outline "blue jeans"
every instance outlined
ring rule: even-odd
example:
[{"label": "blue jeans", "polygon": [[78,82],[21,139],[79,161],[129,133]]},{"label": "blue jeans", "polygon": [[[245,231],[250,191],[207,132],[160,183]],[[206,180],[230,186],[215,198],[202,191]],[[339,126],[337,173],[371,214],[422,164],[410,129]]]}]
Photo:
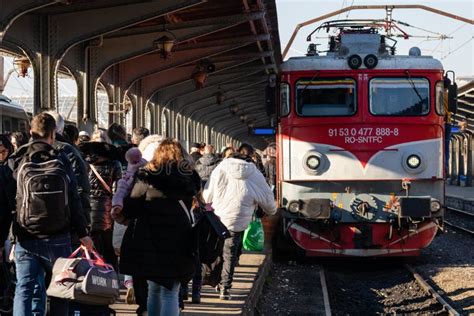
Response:
[{"label": "blue jeans", "polygon": [[[68,257],[71,253],[71,239],[69,235],[65,234],[52,237],[45,239],[29,240],[16,243],[15,248],[15,258],[17,282],[15,292],[13,314],[15,316],[28,316],[32,315],[39,316],[45,315],[46,299],[45,273],[51,275],[53,266],[57,258],[62,257]],[[68,301],[56,298],[51,298],[50,305],[50,316],[63,316],[68,314]]]},{"label": "blue jeans", "polygon": [[152,281],[148,281],[148,300],[147,307],[149,316],[178,316],[180,312],[179,309],[179,303],[178,299],[179,295],[180,283],[175,281],[171,290]]}]

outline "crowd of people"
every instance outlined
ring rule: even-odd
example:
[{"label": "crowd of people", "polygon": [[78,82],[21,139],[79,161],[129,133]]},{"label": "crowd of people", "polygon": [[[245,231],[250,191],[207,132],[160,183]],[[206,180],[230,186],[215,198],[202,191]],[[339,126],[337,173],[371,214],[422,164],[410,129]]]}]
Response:
[{"label": "crowd of people", "polygon": [[[30,135],[19,133],[0,136],[0,260],[4,271],[15,271],[16,282],[13,304],[13,315],[46,315],[46,290],[51,279],[53,265],[57,258],[70,256],[73,249],[82,245],[87,249],[96,249],[108,263],[123,274],[127,304],[138,304],[137,315],[178,315],[188,297],[188,283],[192,280],[191,302],[199,305],[201,298],[201,265],[192,210],[199,204],[210,204],[230,233],[223,246],[221,280],[216,289],[221,300],[231,299],[230,293],[235,268],[242,252],[243,234],[254,215],[275,214],[276,208],[273,191],[275,180],[275,158],[270,156],[263,165],[262,159],[250,144],[242,144],[238,149],[229,144],[218,153],[212,144],[191,143],[189,154],[179,140],[153,135],[145,128],[135,128],[129,138],[124,127],[114,122],[106,131],[98,130],[90,134],[64,122],[63,118],[56,112],[43,112],[32,118]],[[51,297],[49,301],[49,315],[67,315],[74,310],[86,311],[98,308]],[[7,296],[13,282],[1,282],[0,291]]]}]

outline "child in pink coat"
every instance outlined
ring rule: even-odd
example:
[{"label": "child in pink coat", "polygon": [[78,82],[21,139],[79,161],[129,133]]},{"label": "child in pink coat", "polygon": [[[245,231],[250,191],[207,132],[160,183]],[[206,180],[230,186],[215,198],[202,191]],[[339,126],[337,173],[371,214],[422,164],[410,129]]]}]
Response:
[{"label": "child in pink coat", "polygon": [[[115,221],[113,232],[113,238],[112,243],[116,253],[119,257],[121,244],[127,227],[123,220],[123,216],[120,214],[123,207],[123,202],[126,196],[129,194],[134,182],[135,175],[139,169],[144,166],[147,162],[142,156],[141,151],[137,148],[130,148],[127,152],[125,157],[128,163],[126,171],[118,182],[116,191],[112,199],[112,209],[111,214]],[[134,296],[133,280],[131,276],[125,275],[124,284],[127,290],[126,300],[127,304],[134,304]]]}]

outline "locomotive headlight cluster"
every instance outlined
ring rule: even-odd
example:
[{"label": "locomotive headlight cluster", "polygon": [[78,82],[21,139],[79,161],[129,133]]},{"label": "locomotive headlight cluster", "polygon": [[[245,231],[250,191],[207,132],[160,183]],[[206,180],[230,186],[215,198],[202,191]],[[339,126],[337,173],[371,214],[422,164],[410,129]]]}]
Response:
[{"label": "locomotive headlight cluster", "polygon": [[327,156],[320,152],[315,150],[311,150],[304,155],[301,161],[303,168],[308,174],[313,175],[321,175],[322,173],[326,172],[329,166],[329,162]]},{"label": "locomotive headlight cluster", "polygon": [[409,167],[413,169],[417,169],[421,164],[421,159],[418,155],[414,154],[408,156],[406,162],[408,166]]},{"label": "locomotive headlight cluster", "polygon": [[438,212],[441,208],[441,203],[437,200],[431,200],[430,209],[432,213]]},{"label": "locomotive headlight cluster", "polygon": [[413,174],[418,174],[422,172],[426,169],[427,165],[427,161],[422,153],[417,151],[412,151],[410,150],[404,154],[402,158],[401,163],[406,172]]},{"label": "locomotive headlight cluster", "polygon": [[321,162],[320,158],[314,155],[312,155],[307,158],[306,163],[307,167],[313,170],[316,170],[320,166]]}]

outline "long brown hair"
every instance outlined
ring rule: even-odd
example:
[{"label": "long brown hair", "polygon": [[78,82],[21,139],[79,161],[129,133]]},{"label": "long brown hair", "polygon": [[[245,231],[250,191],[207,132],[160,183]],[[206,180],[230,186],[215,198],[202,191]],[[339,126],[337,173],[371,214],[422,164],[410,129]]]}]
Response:
[{"label": "long brown hair", "polygon": [[148,169],[153,171],[157,171],[164,166],[173,163],[179,164],[181,168],[181,162],[185,162],[185,151],[181,144],[175,139],[168,138],[163,140],[157,148],[154,153],[153,158],[147,165]]}]

